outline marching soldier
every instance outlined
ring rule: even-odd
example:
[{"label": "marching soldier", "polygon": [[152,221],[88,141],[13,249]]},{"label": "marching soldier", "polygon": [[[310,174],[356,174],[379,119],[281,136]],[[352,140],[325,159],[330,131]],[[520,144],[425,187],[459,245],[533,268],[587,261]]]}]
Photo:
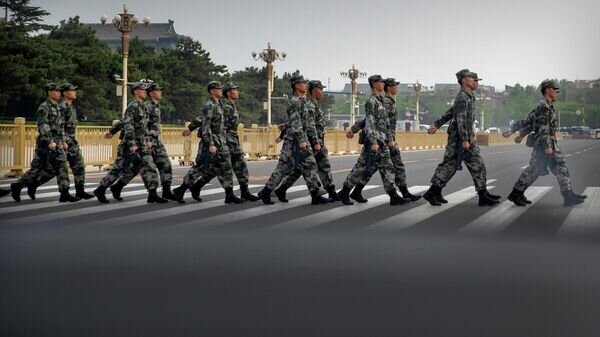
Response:
[{"label": "marching soldier", "polygon": [[[395,183],[399,189],[404,199],[411,201],[415,201],[420,200],[421,196],[414,195],[409,192],[406,180],[406,175],[405,166],[402,160],[400,150],[397,143],[395,142],[397,118],[397,114],[395,97],[397,93],[399,82],[396,82],[394,78],[387,78],[384,82],[384,107],[389,119],[390,130],[396,146],[390,149],[391,159],[394,167]],[[351,198],[360,203],[369,201],[360,194],[367,181],[357,184],[350,195]],[[365,119],[356,122],[347,133],[348,138],[353,138],[353,134],[365,128]]]},{"label": "marching soldier", "polygon": [[529,115],[531,119],[529,126],[532,127],[534,134],[531,134],[527,137],[533,137],[533,150],[529,165],[523,172],[515,184],[512,192],[507,199],[519,206],[526,206],[527,203],[524,194],[525,190],[549,167],[551,172],[556,176],[564,199],[564,206],[571,206],[583,203],[587,196],[574,193],[571,184],[569,171],[564,157],[557,143],[556,136],[557,123],[556,116],[553,104],[556,100],[558,96],[560,88],[556,82],[552,80],[544,80],[541,84],[541,92],[544,97],[538,104],[533,112]]},{"label": "marching soldier", "polygon": [[357,162],[343,184],[343,189],[337,194],[345,205],[351,205],[354,203],[350,199],[350,191],[358,184],[364,185],[376,171],[380,172],[381,177],[385,190],[390,197],[390,205],[399,205],[408,202],[398,195],[393,183],[394,179],[394,168],[390,158],[390,148],[395,148],[396,144],[392,135],[388,117],[385,109],[382,94],[385,84],[383,78],[379,75],[373,75],[367,79],[373,92],[365,104],[366,121],[364,130],[365,136],[362,152]]},{"label": "marching soldier", "polygon": [[141,175],[148,193],[147,203],[165,203],[169,201],[162,198],[157,194],[158,180],[158,176],[156,172],[156,168],[151,155],[153,144],[152,140],[149,135],[148,124],[148,113],[144,104],[144,100],[146,97],[146,88],[144,84],[139,82],[132,85],[131,89],[135,99],[129,104],[121,121],[122,129],[122,139],[119,145],[120,149],[113,167],[105,177],[101,180],[100,185],[93,193],[101,203],[108,203],[105,194],[106,189],[115,183],[123,172],[128,170],[139,171]]},{"label": "marching soldier", "polygon": [[475,133],[473,128],[474,118],[473,108],[475,101],[474,92],[478,87],[478,75],[465,68],[456,74],[458,82],[462,87],[454,102],[453,109],[453,120],[448,130],[448,142],[444,156],[443,162],[439,164],[431,181],[431,188],[422,196],[432,205],[441,206],[441,191],[458,170],[462,169],[463,160],[472,176],[479,198],[479,206],[491,206],[497,204],[500,196],[490,194],[487,190],[486,168],[475,140]]},{"label": "marching soldier", "polygon": [[[162,98],[162,88],[156,83],[151,83],[146,90],[150,99],[144,103],[146,109],[148,113],[148,123],[149,137],[153,144],[151,154],[153,160],[159,172],[162,189],[162,199],[175,200],[171,191],[172,177],[172,166],[166,149],[160,138],[160,128],[161,120],[160,101]],[[113,197],[118,200],[122,200],[121,195],[122,190],[140,171],[133,168],[127,170],[123,170],[120,177],[117,182],[110,187]],[[111,127],[111,131],[117,132],[117,129],[120,129],[121,124]]]},{"label": "marching soldier", "polygon": [[[173,190],[174,195],[177,201],[181,203],[185,203],[184,196],[186,190],[195,185],[199,194],[201,187],[217,176],[226,192],[225,203],[230,204],[230,203],[239,204],[245,202],[233,194],[233,170],[231,162],[230,151],[227,144],[227,139],[224,121],[223,108],[221,100],[223,96],[223,88],[220,82],[213,81],[208,84],[207,88],[210,94],[210,98],[204,106],[201,119],[192,122],[189,128],[183,132],[183,136],[189,136],[194,128],[201,126],[201,148],[194,166],[187,173],[181,186]],[[199,195],[194,198],[201,200]]]},{"label": "marching soldier", "polygon": [[258,193],[258,197],[266,204],[275,204],[271,199],[271,192],[281,183],[283,179],[291,174],[295,170],[300,171],[307,185],[312,197],[311,204],[315,205],[329,203],[330,199],[325,198],[321,196],[320,188],[321,184],[318,177],[317,168],[317,163],[313,155],[313,149],[316,151],[321,151],[322,145],[318,138],[314,123],[307,109],[306,95],[308,88],[307,82],[301,74],[294,74],[290,80],[292,89],[294,94],[289,100],[287,111],[288,117],[288,121],[282,148],[277,166],[267,182],[264,188]]},{"label": "marching soldier", "polygon": [[[94,195],[87,193],[84,188],[85,184],[85,164],[76,137],[76,130],[78,122],[78,117],[76,109],[73,102],[77,97],[77,87],[68,82],[60,86],[60,88],[63,98],[62,102],[59,103],[59,107],[65,120],[64,129],[65,140],[68,146],[66,153],[69,166],[73,174],[75,182],[76,194],[75,196],[81,199],[92,199]],[[39,179],[39,186],[53,178],[53,173],[43,170],[41,171],[47,174],[42,174]],[[27,190],[29,194],[35,195],[36,192]]]},{"label": "marching soldier", "polygon": [[[326,122],[324,113],[320,106],[320,103],[324,97],[323,86],[322,82],[317,80],[313,80],[308,82],[309,86],[308,91],[310,98],[306,105],[311,118],[315,125],[316,136],[321,146],[319,151],[313,149],[315,156],[319,178],[325,189],[328,192],[330,201],[339,201],[331,173],[331,166],[324,138]],[[286,195],[286,191],[299,179],[301,175],[300,171],[296,170],[284,179],[280,186],[273,191],[280,201],[287,202]]]},{"label": "marching soldier", "polygon": [[64,126],[65,120],[59,105],[59,101],[61,97],[61,91],[57,84],[53,83],[49,83],[45,87],[47,94],[47,100],[40,105],[37,111],[37,122],[39,134],[36,141],[36,146],[34,158],[31,164],[31,169],[24,174],[18,182],[11,184],[11,193],[14,200],[20,202],[20,193],[23,187],[27,187],[29,196],[35,200],[35,192],[41,181],[46,182],[56,175],[60,195],[59,202],[74,202],[81,199],[73,196],[69,193],[70,184],[67,166],[67,157],[66,152],[69,148],[64,132]]}]

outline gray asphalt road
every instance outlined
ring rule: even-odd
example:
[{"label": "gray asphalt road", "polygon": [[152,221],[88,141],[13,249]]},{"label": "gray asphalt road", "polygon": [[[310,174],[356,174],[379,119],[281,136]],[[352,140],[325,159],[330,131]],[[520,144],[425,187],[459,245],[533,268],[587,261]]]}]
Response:
[{"label": "gray asphalt road", "polygon": [[[590,195],[585,204],[565,209],[554,176],[540,178],[529,192],[534,205],[522,209],[507,203],[494,207],[479,208],[468,172],[459,172],[444,191],[451,203],[435,208],[422,201],[405,206],[389,206],[378,176],[371,181],[368,204],[352,206],[331,205],[311,206],[302,180],[296,186],[289,203],[267,206],[257,203],[224,206],[222,189],[216,184],[205,187],[203,203],[147,205],[141,181],[135,181],[125,191],[125,201],[101,205],[91,200],[68,205],[58,204],[54,185],[38,191],[39,200],[14,203],[3,197],[0,204],[0,336],[598,336],[600,324],[595,315],[600,309],[600,274],[597,265],[600,249],[598,243],[600,141],[562,141],[576,191]],[[523,146],[505,145],[482,148],[494,192],[506,197],[529,158],[529,150]],[[415,190],[425,189],[443,151],[404,152],[409,184]],[[250,164],[252,191],[259,191],[276,162],[254,162]],[[332,159],[336,184],[340,185],[356,159],[355,155]],[[91,190],[102,175],[93,173],[87,178]],[[176,181],[180,180],[187,168],[176,168]]]}]

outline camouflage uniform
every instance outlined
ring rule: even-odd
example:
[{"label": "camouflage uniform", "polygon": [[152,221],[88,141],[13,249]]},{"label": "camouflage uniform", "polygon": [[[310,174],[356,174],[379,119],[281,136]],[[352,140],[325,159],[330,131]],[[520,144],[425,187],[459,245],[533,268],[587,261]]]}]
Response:
[{"label": "camouflage uniform", "polygon": [[240,117],[235,103],[226,98],[221,100],[223,108],[223,115],[226,133],[226,143],[231,155],[231,163],[234,172],[240,185],[248,185],[249,181],[249,174],[244,152],[240,143],[238,132],[238,128],[240,121]]},{"label": "camouflage uniform", "polygon": [[[233,171],[231,162],[230,151],[227,144],[227,138],[225,129],[222,103],[211,98],[205,105],[202,111],[202,118],[192,122],[189,127],[191,131],[200,125],[202,128],[200,134],[201,138],[201,142],[198,154],[194,165],[188,172],[184,178],[184,185],[191,187],[200,177],[204,183],[206,183],[218,176],[221,183],[224,189],[233,189]],[[212,155],[209,151],[209,146],[215,146],[217,149],[217,155]]]},{"label": "camouflage uniform", "polygon": [[[148,128],[148,113],[143,102],[135,100],[128,105],[123,119],[112,127],[110,133],[122,127],[121,134],[121,142],[119,146],[117,158],[112,168],[109,172],[102,180],[100,184],[105,188],[111,185],[119,178],[121,174],[130,175],[134,172],[140,172],[145,185],[146,189],[155,191],[158,186],[158,176],[156,173],[156,167],[151,156],[151,152],[147,148],[146,143],[151,141]],[[130,146],[137,145],[138,149],[135,153],[130,153]]]},{"label": "camouflage uniform", "polygon": [[[394,167],[391,161],[388,142],[393,141],[389,120],[384,107],[383,97],[378,95],[372,94],[365,104],[365,143],[359,159],[346,179],[344,183],[344,188],[349,190],[358,184],[364,185],[376,171],[380,172],[381,177],[386,193],[395,193],[394,182]],[[379,151],[376,155],[371,152],[371,148],[372,144],[379,144]],[[369,161],[371,161],[370,167],[367,166]]]},{"label": "camouflage uniform", "polygon": [[[172,169],[171,162],[166,149],[160,138],[160,130],[161,118],[160,105],[151,100],[149,100],[144,103],[145,108],[148,113],[148,137],[153,144],[151,152],[151,157],[159,172],[161,185],[164,190],[170,190],[172,182]],[[131,181],[139,172],[140,166],[135,166],[123,171],[122,172],[119,180],[125,185]]]},{"label": "camouflage uniform", "polygon": [[[555,135],[557,124],[556,116],[553,105],[549,102],[543,99],[538,104],[535,110],[526,121],[518,124],[523,128],[532,128],[535,133],[528,137],[535,137],[532,155],[528,166],[523,172],[515,184],[514,189],[521,192],[525,191],[542,173],[548,165],[552,173],[557,177],[561,191],[570,191],[571,187],[570,174],[564,157],[558,146]],[[548,159],[544,152],[547,147],[553,149],[553,156]]]},{"label": "camouflage uniform", "polygon": [[[313,155],[312,147],[317,144],[320,144],[315,127],[314,123],[306,106],[306,98],[294,95],[290,98],[287,111],[288,117],[288,125],[278,163],[276,168],[267,182],[265,188],[270,191],[277,187],[283,179],[291,174],[294,170],[298,170],[304,178],[309,190],[313,194],[318,193],[321,185],[318,177],[317,168],[317,163]],[[310,145],[303,151],[300,150],[299,143],[305,142]]]},{"label": "camouflage uniform", "polygon": [[[316,137],[317,141],[321,146],[321,151],[314,156],[317,164],[317,170],[319,178],[324,188],[328,191],[335,187],[333,183],[331,172],[331,166],[328,154],[328,149],[326,148],[324,139],[326,122],[324,114],[320,107],[319,103],[311,100],[305,104],[310,118],[308,123],[315,125],[314,129],[311,127],[307,129],[307,135],[312,132],[316,132],[316,135],[310,135],[309,138],[312,138]],[[281,185],[285,190],[292,186],[300,177],[302,173],[298,170],[294,170],[291,174],[284,179]]]},{"label": "camouflage uniform", "polygon": [[456,172],[455,166],[457,153],[457,147],[462,148],[463,141],[468,141],[471,145],[470,149],[472,156],[464,161],[473,179],[474,184],[477,191],[487,191],[486,183],[487,181],[485,164],[480,154],[480,149],[476,142],[475,132],[473,128],[474,119],[475,119],[473,108],[475,102],[475,98],[473,94],[461,89],[456,98],[452,108],[443,116],[441,120],[446,119],[449,111],[453,111],[454,119],[448,129],[448,142],[444,156],[443,162],[438,165],[434,175],[431,180],[432,184],[443,189]]},{"label": "camouflage uniform", "polygon": [[[59,190],[61,193],[68,192],[70,185],[67,166],[67,156],[63,149],[63,144],[66,140],[64,132],[64,126],[65,120],[61,109],[58,104],[54,104],[50,100],[46,100],[39,107],[37,111],[37,122],[39,134],[36,141],[36,147],[33,159],[31,163],[31,169],[24,174],[19,181],[25,186],[38,186],[48,181],[56,176]],[[53,142],[57,144],[55,151],[50,151],[48,145]]]}]

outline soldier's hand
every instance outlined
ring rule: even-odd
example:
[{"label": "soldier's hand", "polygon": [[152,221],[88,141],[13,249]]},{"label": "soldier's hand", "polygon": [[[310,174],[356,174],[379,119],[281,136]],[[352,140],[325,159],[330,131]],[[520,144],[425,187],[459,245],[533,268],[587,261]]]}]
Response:
[{"label": "soldier's hand", "polygon": [[517,136],[516,136],[514,140],[516,144],[517,142],[517,144],[521,143],[521,142],[523,138],[523,137],[519,135]]},{"label": "soldier's hand", "polygon": [[549,157],[551,157],[553,154],[553,149],[551,148],[546,148],[545,150],[545,154]]},{"label": "soldier's hand", "polygon": [[106,139],[110,139],[114,136],[113,135],[110,131],[106,131],[104,135],[104,138]]},{"label": "soldier's hand", "polygon": [[372,144],[371,147],[371,151],[374,152],[378,152],[379,150],[379,145],[377,144]]},{"label": "soldier's hand", "polygon": [[438,128],[434,126],[430,126],[427,131],[429,135],[430,134],[435,134],[437,132]]},{"label": "soldier's hand", "polygon": [[277,137],[275,140],[275,141],[277,144],[281,142],[283,140],[281,138]]},{"label": "soldier's hand", "polygon": [[67,143],[65,141],[63,144],[63,148],[66,152],[67,151],[69,147]]},{"label": "soldier's hand", "polygon": [[153,143],[151,142],[146,142],[147,149],[150,150],[152,149],[153,145]]},{"label": "soldier's hand", "polygon": [[503,137],[505,138],[509,138],[513,133],[510,131],[505,131],[503,132],[502,133]]},{"label": "soldier's hand", "polygon": [[395,147],[396,143],[393,141],[389,141],[388,143],[388,147],[391,149],[393,149]]},{"label": "soldier's hand", "polygon": [[308,145],[308,143],[306,142],[301,142],[300,141],[299,146],[302,151],[305,151]]},{"label": "soldier's hand", "polygon": [[315,144],[313,148],[315,150],[313,151],[319,152],[321,149],[321,145],[319,144]]},{"label": "soldier's hand", "polygon": [[346,136],[348,139],[352,139],[354,137],[354,133],[350,130],[346,132]]},{"label": "soldier's hand", "polygon": [[54,142],[53,142],[48,145],[48,146],[51,151],[55,151],[56,149],[57,144]]},{"label": "soldier's hand", "polygon": [[470,143],[467,141],[463,141],[462,146],[464,150],[469,150],[470,148]]},{"label": "soldier's hand", "polygon": [[209,152],[213,155],[215,155],[217,152],[217,147],[213,145],[209,147]]},{"label": "soldier's hand", "polygon": [[134,144],[130,146],[130,153],[134,153],[136,152],[138,148],[137,144]]},{"label": "soldier's hand", "polygon": [[182,135],[183,137],[187,137],[191,135],[191,131],[188,129],[184,129],[186,130],[182,131]]}]

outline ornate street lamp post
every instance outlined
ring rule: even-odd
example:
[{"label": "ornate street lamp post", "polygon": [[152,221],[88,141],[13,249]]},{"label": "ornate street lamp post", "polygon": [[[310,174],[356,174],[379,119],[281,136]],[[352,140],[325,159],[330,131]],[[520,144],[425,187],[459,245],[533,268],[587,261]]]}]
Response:
[{"label": "ornate street lamp post", "polygon": [[273,90],[274,82],[274,68],[273,64],[276,60],[283,61],[286,59],[287,55],[285,52],[279,52],[271,47],[270,41],[268,43],[268,47],[259,53],[257,52],[251,52],[253,59],[257,60],[262,60],[267,63],[267,75],[268,79],[267,92],[267,121],[269,128],[271,125],[271,95]]}]

